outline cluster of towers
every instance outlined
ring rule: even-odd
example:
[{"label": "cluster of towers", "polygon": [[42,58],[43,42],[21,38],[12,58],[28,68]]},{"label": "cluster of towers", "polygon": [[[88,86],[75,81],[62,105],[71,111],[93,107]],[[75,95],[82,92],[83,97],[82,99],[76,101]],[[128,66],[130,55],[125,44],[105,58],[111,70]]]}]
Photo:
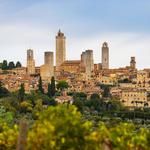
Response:
[{"label": "cluster of towers", "polygon": [[[44,66],[43,64],[40,68],[40,74],[43,80],[50,79],[53,75],[54,77],[54,53],[50,51],[46,51],[48,52],[45,52],[44,59]],[[56,67],[59,67],[66,59],[66,46],[65,44],[66,38],[63,33],[59,30],[59,31],[56,37]],[[27,51],[27,73],[30,75],[32,75],[36,73],[35,66],[35,62],[33,52],[34,51],[30,49],[28,50]]]},{"label": "cluster of towers", "polygon": [[[59,30],[58,34],[56,36],[56,69],[60,67],[66,60],[66,38],[64,34]],[[53,52],[48,51],[50,52],[45,52],[44,59],[44,66],[43,64],[40,68],[40,74],[43,79],[47,79],[52,77],[53,75],[54,77],[54,56]],[[91,78],[91,74],[94,69],[93,50],[87,50],[81,53],[81,66],[84,66],[87,78]],[[105,41],[102,46],[102,63],[98,64],[99,68],[104,69],[109,69],[109,48],[107,43]],[[29,75],[34,74],[35,74],[35,62],[33,54],[33,50],[29,49],[28,51],[27,49],[27,71]],[[137,68],[136,67],[136,64],[135,57],[131,57],[130,67],[133,69]]]}]

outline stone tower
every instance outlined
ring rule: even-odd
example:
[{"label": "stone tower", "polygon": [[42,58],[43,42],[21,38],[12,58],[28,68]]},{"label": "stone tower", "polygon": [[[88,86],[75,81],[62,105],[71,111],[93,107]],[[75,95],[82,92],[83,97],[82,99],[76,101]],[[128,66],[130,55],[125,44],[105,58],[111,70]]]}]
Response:
[{"label": "stone tower", "polygon": [[102,46],[102,69],[109,69],[109,48],[107,43],[105,41]]},{"label": "stone tower", "polygon": [[54,59],[53,52],[45,52],[44,59],[44,66],[43,64],[40,68],[40,74],[42,78],[42,80],[45,80],[50,81],[52,76],[54,76]]},{"label": "stone tower", "polygon": [[59,31],[56,37],[56,67],[60,66],[66,59],[66,37],[64,36],[64,32],[63,34],[59,29]]},{"label": "stone tower", "polygon": [[92,72],[94,69],[93,53],[93,51],[91,50],[87,50],[81,54],[81,62],[84,66],[85,68],[86,78],[87,80],[91,78]]},{"label": "stone tower", "polygon": [[136,69],[136,62],[135,57],[131,57],[130,66],[132,69]]},{"label": "stone tower", "polygon": [[50,68],[50,72],[51,76],[54,76],[54,56],[53,52],[45,52],[45,65],[48,65]]},{"label": "stone tower", "polygon": [[34,74],[35,74],[35,62],[33,52],[33,50],[29,49],[27,51],[27,74],[31,75]]}]

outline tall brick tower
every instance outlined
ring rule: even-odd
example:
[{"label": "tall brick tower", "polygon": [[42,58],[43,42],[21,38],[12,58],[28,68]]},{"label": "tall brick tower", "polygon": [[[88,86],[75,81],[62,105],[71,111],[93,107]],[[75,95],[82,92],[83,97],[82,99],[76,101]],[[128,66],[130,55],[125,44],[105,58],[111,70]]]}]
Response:
[{"label": "tall brick tower", "polygon": [[105,41],[102,46],[102,69],[109,69],[109,48],[107,43]]},{"label": "tall brick tower", "polygon": [[35,74],[35,62],[33,52],[33,50],[29,49],[27,51],[27,74],[32,75],[30,74]]},{"label": "tall brick tower", "polygon": [[56,67],[60,66],[66,59],[66,37],[64,36],[64,32],[63,34],[59,29],[59,31],[56,37]]}]

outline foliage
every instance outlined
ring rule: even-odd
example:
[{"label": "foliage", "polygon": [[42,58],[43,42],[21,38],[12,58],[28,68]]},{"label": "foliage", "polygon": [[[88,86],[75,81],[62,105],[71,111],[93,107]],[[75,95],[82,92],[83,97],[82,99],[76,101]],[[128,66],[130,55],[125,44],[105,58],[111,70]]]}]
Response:
[{"label": "foliage", "polygon": [[10,63],[9,61],[8,68],[9,69],[11,70],[15,68],[15,65],[13,61],[11,61]]},{"label": "foliage", "polygon": [[17,68],[21,68],[22,66],[22,65],[18,60],[15,67]]},{"label": "foliage", "polygon": [[2,70],[7,70],[8,69],[8,65],[7,60],[4,60],[2,64]]},{"label": "foliage", "polygon": [[[85,150],[102,150],[106,148],[114,150],[148,150],[150,145],[149,142],[150,136],[150,132],[147,128],[142,128],[138,129],[134,124],[128,123],[119,123],[113,126],[107,126],[102,122],[100,122],[98,127],[94,128],[93,124],[89,121],[82,121],[82,115],[77,111],[76,107],[69,105],[61,105],[54,107],[50,107],[47,109],[42,111],[37,107],[37,119],[33,125],[28,129],[26,150],[35,150],[41,149],[50,150],[74,150],[78,149]],[[19,133],[18,126],[16,125],[11,128],[5,123],[0,126],[0,146],[2,150],[9,149],[7,150],[16,149],[17,142]]]},{"label": "foliage", "polygon": [[102,97],[106,98],[111,97],[110,90],[111,86],[109,85],[100,84],[100,88],[103,90]]},{"label": "foliage", "polygon": [[62,80],[60,81],[59,81],[57,85],[57,89],[62,90],[67,89],[69,86],[67,82],[63,80]]},{"label": "foliage", "polygon": [[131,83],[132,81],[130,79],[126,78],[125,79],[119,80],[118,79],[118,83]]},{"label": "foliage", "polygon": [[6,123],[2,123],[4,124],[0,125],[0,149],[3,150],[11,150],[16,149],[18,134],[18,126],[16,125],[13,126],[13,128],[10,128]]},{"label": "foliage", "polygon": [[66,105],[62,105],[64,106],[50,107],[40,115],[38,120],[35,123],[32,128],[29,132],[28,137],[28,149],[34,149],[32,150],[43,149],[52,150],[63,149],[67,150],[68,149],[76,150],[77,149],[87,150],[91,150],[95,141],[91,139],[90,134],[91,136],[91,129],[92,125],[90,122],[82,123],[81,120],[81,114],[77,111],[75,107],[69,105],[69,109]]},{"label": "foliage", "polygon": [[38,86],[38,91],[42,93],[43,95],[44,93],[44,88],[43,90],[42,79],[40,75]]},{"label": "foliage", "polygon": [[50,97],[56,96],[55,95],[56,91],[55,82],[55,78],[53,76],[51,79],[51,83],[48,84],[48,91],[47,95]]},{"label": "foliage", "polygon": [[22,102],[23,101],[25,97],[25,93],[24,84],[21,84],[20,88],[18,92],[18,99]]},{"label": "foliage", "polygon": [[10,94],[10,92],[4,87],[3,86],[1,80],[0,82],[0,98],[9,96]]},{"label": "foliage", "polygon": [[56,89],[55,82],[55,78],[53,76],[51,79],[51,96],[55,96]]}]

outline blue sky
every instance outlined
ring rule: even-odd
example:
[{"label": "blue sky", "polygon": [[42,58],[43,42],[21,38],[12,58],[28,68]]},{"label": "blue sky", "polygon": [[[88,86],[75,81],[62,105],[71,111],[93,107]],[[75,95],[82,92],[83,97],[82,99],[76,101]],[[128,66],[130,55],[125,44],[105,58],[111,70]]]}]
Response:
[{"label": "blue sky", "polygon": [[43,55],[44,51],[55,51],[55,36],[59,28],[64,32],[67,38],[67,59],[80,59],[81,52],[87,49],[93,49],[95,63],[101,62],[101,46],[104,41],[109,42],[110,52],[110,65],[112,68],[125,66],[129,64],[130,58],[132,56],[136,56],[137,60],[137,66],[140,68],[150,68],[150,61],[149,57],[150,51],[150,2],[149,0],[124,0],[126,1],[118,0],[43,0],[0,0],[0,62],[4,59],[10,60],[20,60],[26,66],[26,48],[33,48],[35,52],[36,65],[41,65],[43,62]]}]

